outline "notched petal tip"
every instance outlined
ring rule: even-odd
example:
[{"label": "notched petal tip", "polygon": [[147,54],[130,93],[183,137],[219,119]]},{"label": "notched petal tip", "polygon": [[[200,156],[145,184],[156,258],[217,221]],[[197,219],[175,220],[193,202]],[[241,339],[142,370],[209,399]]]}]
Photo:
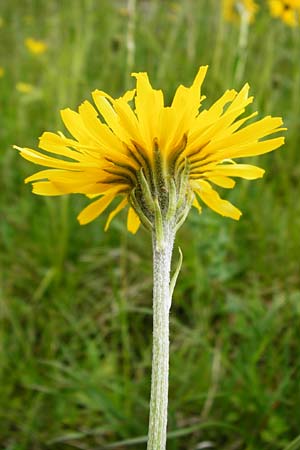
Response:
[{"label": "notched petal tip", "polygon": [[205,66],[200,66],[197,73],[196,78],[196,80],[199,76],[202,80],[202,76],[204,78],[206,74],[209,67],[208,65],[203,65]]},{"label": "notched petal tip", "polygon": [[73,111],[71,108],[67,107],[68,108],[64,108],[60,110],[60,114],[61,116],[66,113],[71,111],[72,113]]},{"label": "notched petal tip", "polygon": [[238,215],[237,213],[237,216],[233,217],[233,216],[230,217],[237,221],[239,221],[241,217],[243,214],[240,210]]},{"label": "notched petal tip", "polygon": [[102,214],[102,213],[109,205],[115,196],[114,194],[106,194],[101,197],[88,205],[81,211],[77,217],[78,222],[79,221],[80,225],[84,225],[92,221]]},{"label": "notched petal tip", "polygon": [[249,89],[250,91],[250,86],[248,82],[246,82],[242,87],[239,92],[240,93],[244,93],[248,95]]},{"label": "notched petal tip", "polygon": [[196,75],[194,82],[201,81],[201,83],[202,83],[206,75],[207,71],[209,67],[208,65],[203,65],[205,66],[200,66]]},{"label": "notched petal tip", "polygon": [[276,139],[277,144],[275,148],[275,149],[280,147],[284,145],[285,143],[285,137],[281,136],[282,137],[274,138],[274,140]]},{"label": "notched petal tip", "polygon": [[134,87],[134,89],[126,91],[123,95],[124,96],[119,97],[119,99],[122,99],[127,103],[131,101],[132,101],[136,94],[136,90]]},{"label": "notched petal tip", "polygon": [[109,215],[106,222],[104,230],[106,232],[109,228],[112,221],[117,214],[126,206],[128,202],[127,198],[124,198],[119,204]]},{"label": "notched petal tip", "polygon": [[128,211],[127,220],[127,228],[130,233],[135,234],[138,230],[140,226],[141,223],[139,217],[133,208],[130,206]]},{"label": "notched petal tip", "polygon": [[95,219],[91,219],[87,217],[86,218],[85,211],[86,208],[80,212],[77,216],[77,221],[78,221],[80,225],[85,225],[89,223]]},{"label": "notched petal tip", "polygon": [[198,201],[196,197],[195,196],[192,204],[192,205],[196,210],[197,208],[198,213],[201,214],[202,212],[202,208]]},{"label": "notched petal tip", "polygon": [[132,71],[131,76],[136,78],[140,76],[142,76],[148,78],[148,76],[147,72],[133,72]]},{"label": "notched petal tip", "polygon": [[89,101],[87,100],[83,100],[85,101],[82,101],[78,108],[78,112],[80,113],[83,109],[92,107],[93,109],[93,107]]},{"label": "notched petal tip", "polygon": [[78,221],[80,225],[84,225],[88,223],[89,222],[86,222],[80,218],[80,213],[77,217],[77,221]]},{"label": "notched petal tip", "polygon": [[112,97],[104,91],[98,89],[94,89],[96,90],[92,91],[92,97],[97,96],[99,96],[107,98],[111,101],[114,101],[113,97]]}]

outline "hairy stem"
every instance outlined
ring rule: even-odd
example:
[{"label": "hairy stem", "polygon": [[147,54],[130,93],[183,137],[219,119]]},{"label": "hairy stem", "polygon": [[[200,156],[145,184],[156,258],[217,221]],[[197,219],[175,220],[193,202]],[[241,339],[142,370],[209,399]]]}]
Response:
[{"label": "hairy stem", "polygon": [[174,225],[169,223],[164,223],[163,230],[163,243],[157,241],[157,237],[154,231],[152,236],[153,246],[153,344],[152,367],[150,411],[148,441],[147,450],[165,450],[166,446],[167,415],[168,409],[168,383],[169,361],[169,311],[171,302],[170,293],[170,271],[173,245],[174,243]]}]

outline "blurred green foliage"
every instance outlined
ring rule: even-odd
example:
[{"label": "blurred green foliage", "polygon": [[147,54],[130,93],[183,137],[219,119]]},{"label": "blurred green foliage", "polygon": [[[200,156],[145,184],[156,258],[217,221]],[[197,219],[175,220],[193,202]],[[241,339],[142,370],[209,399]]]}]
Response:
[{"label": "blurred green foliage", "polygon": [[[300,281],[299,266],[300,244],[299,158],[300,128],[300,32],[270,18],[264,1],[255,22],[250,26],[246,46],[241,44],[239,23],[224,23],[219,0],[148,1],[80,0],[12,0],[0,3],[0,66],[5,70],[0,80],[0,216],[0,447],[6,450],[144,448],[147,429],[152,337],[151,296],[151,238],[142,230],[135,237],[127,233],[123,216],[115,222],[108,233],[103,232],[104,217],[83,228],[76,222],[76,215],[88,201],[80,197],[56,199],[33,196],[22,180],[37,169],[11,149],[12,144],[37,147],[37,137],[45,130],[63,130],[58,111],[64,107],[75,107],[97,87],[117,96],[131,86],[130,71],[147,70],[155,87],[163,87],[168,102],[178,83],[190,83],[200,64],[211,65],[203,88],[209,105],[228,88],[239,88],[248,80],[255,96],[254,108],[262,114],[282,115],[288,129],[286,146],[256,162],[268,170],[264,179],[256,182],[239,181],[236,189],[225,196],[244,211],[239,223],[221,217],[205,208],[201,217],[194,211],[179,233],[177,241],[184,253],[183,268],[176,287],[171,315],[171,369],[168,450],[192,450],[208,448],[224,450],[295,450],[299,449],[300,397]],[[43,55],[30,54],[23,42],[29,37],[46,41],[48,48]],[[31,92],[21,93],[15,87],[20,82],[32,84]]]}]

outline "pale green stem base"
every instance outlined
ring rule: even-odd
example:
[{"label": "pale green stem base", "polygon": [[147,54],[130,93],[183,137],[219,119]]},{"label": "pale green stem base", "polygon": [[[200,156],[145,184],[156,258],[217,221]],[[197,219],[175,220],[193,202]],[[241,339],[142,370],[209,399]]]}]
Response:
[{"label": "pale green stem base", "polygon": [[168,385],[169,363],[169,311],[171,302],[170,293],[170,272],[172,253],[174,241],[174,227],[169,224],[165,224],[164,229],[164,236],[162,248],[157,248],[157,240],[154,232],[152,237],[153,243],[153,344],[152,367],[150,410],[148,441],[147,450],[165,450],[166,446],[167,415],[168,411]]}]

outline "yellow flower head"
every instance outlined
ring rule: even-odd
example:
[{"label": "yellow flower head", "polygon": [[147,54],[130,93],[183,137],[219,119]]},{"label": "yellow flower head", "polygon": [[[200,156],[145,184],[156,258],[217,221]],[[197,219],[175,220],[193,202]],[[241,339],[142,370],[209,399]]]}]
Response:
[{"label": "yellow flower head", "polygon": [[280,18],[283,22],[292,27],[299,25],[300,17],[300,0],[269,0],[269,6],[271,15],[276,18]]},{"label": "yellow flower head", "polygon": [[5,72],[4,68],[1,66],[0,67],[0,78],[2,78],[4,76]]},{"label": "yellow flower head", "polygon": [[23,83],[21,80],[20,82],[16,84],[16,89],[23,94],[28,94],[33,91],[33,87],[32,84],[27,83]]},{"label": "yellow flower head", "polygon": [[223,6],[223,15],[226,20],[232,22],[236,22],[240,21],[242,17],[245,17],[248,22],[253,22],[258,9],[258,6],[254,0],[222,0]]},{"label": "yellow flower head", "polygon": [[[170,106],[164,106],[163,92],[152,88],[146,73],[133,73],[136,80],[136,89],[125,93],[122,97],[115,99],[102,91],[95,90],[92,95],[96,108],[88,101],[84,101],[76,112],[68,108],[61,111],[61,117],[72,138],[46,131],[40,138],[39,146],[42,152],[27,148],[16,147],[25,159],[48,168],[29,177],[24,182],[33,182],[33,192],[40,195],[61,195],[71,193],[81,193],[94,200],[78,215],[79,223],[84,224],[93,220],[109,207],[116,197],[120,201],[107,217],[106,230],[115,215],[124,208],[128,207],[128,229],[135,234],[141,222],[151,230],[159,220],[173,220],[174,226],[178,228],[184,220],[191,206],[201,210],[200,201],[219,214],[238,220],[242,213],[227,200],[222,200],[213,186],[233,189],[235,182],[232,177],[255,179],[263,176],[264,170],[252,165],[236,163],[234,159],[267,153],[281,146],[285,142],[283,137],[260,139],[281,130],[282,118],[268,116],[253,123],[244,124],[257,113],[241,117],[248,105],[253,101],[253,97],[248,97],[249,85],[245,85],[239,92],[228,90],[208,109],[199,110],[203,97],[200,90],[208,67],[200,67],[191,87],[179,86]],[[134,109],[129,105],[134,100]]]},{"label": "yellow flower head", "polygon": [[34,88],[31,84],[23,82],[18,82],[16,85],[16,89],[21,93],[27,94],[33,91]]},{"label": "yellow flower head", "polygon": [[33,54],[38,55],[45,53],[47,50],[47,45],[45,42],[31,38],[27,38],[26,40],[25,38],[25,45],[29,52]]}]

